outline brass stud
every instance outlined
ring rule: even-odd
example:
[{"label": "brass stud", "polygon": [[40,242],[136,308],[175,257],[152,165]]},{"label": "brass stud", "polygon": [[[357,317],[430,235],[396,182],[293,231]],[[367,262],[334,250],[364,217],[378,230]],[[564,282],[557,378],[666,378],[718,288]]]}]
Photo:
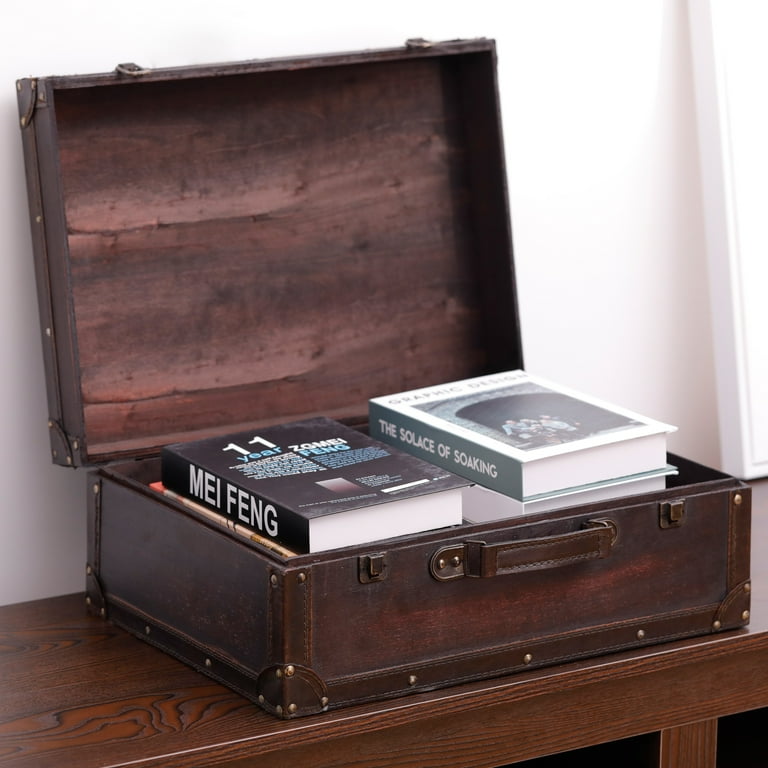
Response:
[{"label": "brass stud", "polygon": [[55,460],[57,458],[58,454],[56,449],[52,449],[52,456]]},{"label": "brass stud", "polygon": [[320,699],[320,703],[323,708],[327,707],[329,701],[328,697],[323,697]]},{"label": "brass stud", "polygon": [[91,566],[87,564],[86,569],[86,573],[87,575],[91,575],[93,571]]},{"label": "brass stud", "polygon": [[639,629],[636,634],[637,640],[641,640],[645,638],[646,634],[645,630],[641,629]]},{"label": "brass stud", "polygon": [[454,567],[458,567],[460,566],[462,561],[460,556],[454,556],[451,562]]},{"label": "brass stud", "polygon": [[744,610],[741,615],[742,619],[746,622],[750,617],[750,611],[748,610]]},{"label": "brass stud", "polygon": [[270,577],[270,582],[272,586],[276,586],[278,583],[278,579],[277,575],[273,573]]},{"label": "brass stud", "polygon": [[258,698],[258,702],[263,705],[265,701],[265,698],[263,694],[259,694]]},{"label": "brass stud", "polygon": [[283,670],[279,668],[275,670],[275,675],[277,679],[282,679],[283,675]]},{"label": "brass stud", "polygon": [[721,623],[719,620],[715,620],[712,624],[712,628],[716,631],[720,629],[721,627]]},{"label": "brass stud", "polygon": [[106,609],[102,607],[99,612],[99,614],[101,618],[105,618],[106,614]]},{"label": "brass stud", "polygon": [[79,442],[76,438],[73,442],[73,448],[74,450],[78,450],[79,448]]},{"label": "brass stud", "polygon": [[41,215],[37,215],[35,218],[36,223],[38,224],[42,223],[42,217]]},{"label": "brass stud", "polygon": [[87,595],[85,599],[86,605],[90,606],[92,603],[91,597]]},{"label": "brass stud", "polygon": [[523,658],[523,663],[527,665],[531,663],[533,659],[533,658],[532,654],[528,653],[526,653]]},{"label": "brass stud", "polygon": [[100,490],[100,487],[98,483],[94,483],[92,486],[92,491],[94,495],[98,494]]},{"label": "brass stud", "polygon": [[150,635],[151,634],[151,630],[150,626],[146,625],[145,624],[144,631],[146,635]]},{"label": "brass stud", "polygon": [[[52,331],[50,327],[45,328],[45,332],[46,336],[51,337],[52,335]],[[49,422],[49,426],[52,426],[52,422]]]},{"label": "brass stud", "polygon": [[206,667],[206,668],[210,668],[212,666],[212,662],[210,658],[206,658],[204,663]]},{"label": "brass stud", "polygon": [[743,499],[741,494],[738,493],[734,495],[733,499],[733,503],[738,506],[739,505],[741,505]]},{"label": "brass stud", "polygon": [[298,583],[300,584],[305,582],[307,577],[306,577],[306,573],[302,572],[298,574],[297,579]]},{"label": "brass stud", "polygon": [[288,705],[288,710],[289,714],[295,714],[298,709],[298,706],[294,703],[292,703]]},{"label": "brass stud", "polygon": [[295,672],[295,667],[292,665],[288,665],[285,669],[285,675],[286,677],[290,677],[294,676]]},{"label": "brass stud", "polygon": [[416,685],[418,679],[417,676],[413,674],[409,676],[408,681],[409,685],[412,686]]},{"label": "brass stud", "polygon": [[66,461],[67,464],[70,465],[72,464],[72,458],[71,456],[67,456]]},{"label": "brass stud", "polygon": [[441,558],[437,561],[437,568],[439,569],[443,569],[446,567],[446,563],[445,559]]},{"label": "brass stud", "polygon": [[751,592],[751,584],[752,583],[748,582],[746,583],[745,583],[743,588],[744,592],[748,594],[749,593]]},{"label": "brass stud", "polygon": [[278,704],[276,707],[276,713],[277,715],[281,715],[283,710],[282,706]]}]

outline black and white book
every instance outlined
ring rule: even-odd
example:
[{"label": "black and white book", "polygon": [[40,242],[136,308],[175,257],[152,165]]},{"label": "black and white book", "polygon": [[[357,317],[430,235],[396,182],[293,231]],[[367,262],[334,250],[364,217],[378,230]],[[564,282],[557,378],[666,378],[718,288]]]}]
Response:
[{"label": "black and white book", "polygon": [[369,429],[374,437],[520,501],[573,488],[654,472],[662,472],[667,466],[667,436],[675,427],[530,375],[521,369],[374,398],[369,401]]},{"label": "black and white book", "polygon": [[165,446],[161,452],[161,482],[166,489],[205,506],[264,537],[277,541],[297,552],[315,552],[462,524],[462,490],[471,484],[465,479],[334,420],[320,417],[240,433]]}]

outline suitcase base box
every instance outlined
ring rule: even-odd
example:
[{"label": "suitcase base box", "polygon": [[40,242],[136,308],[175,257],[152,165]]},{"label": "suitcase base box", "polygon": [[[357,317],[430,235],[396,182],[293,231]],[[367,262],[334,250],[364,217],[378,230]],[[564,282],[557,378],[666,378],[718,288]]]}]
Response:
[{"label": "suitcase base box", "polygon": [[237,690],[278,716],[293,717],[566,661],[744,626],[749,618],[750,489],[742,483],[675,456],[683,485],[661,492],[491,524],[471,525],[323,553],[284,558],[244,537],[241,541],[201,515],[161,498],[149,488],[160,467],[151,460],[94,471],[91,481],[88,597],[92,609]]},{"label": "suitcase base box", "polygon": [[163,445],[325,415],[365,431],[369,398],[524,367],[520,339],[493,40],[470,40],[357,53],[156,70],[121,64],[111,73],[20,80],[18,90],[46,374],[52,457],[57,464],[87,468],[89,517],[87,596],[90,609],[242,693],[276,716],[295,717],[601,654],[741,627],[749,621],[750,489],[744,483],[676,456],[669,461],[680,469],[665,490],[481,524],[468,524],[312,554],[284,555],[149,487],[160,479],[159,453]]}]

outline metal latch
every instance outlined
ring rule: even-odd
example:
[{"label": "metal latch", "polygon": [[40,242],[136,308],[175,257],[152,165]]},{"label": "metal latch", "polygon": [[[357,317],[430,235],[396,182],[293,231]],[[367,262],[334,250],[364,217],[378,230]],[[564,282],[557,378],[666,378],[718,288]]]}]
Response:
[{"label": "metal latch", "polygon": [[358,575],[360,583],[368,583],[382,581],[387,578],[387,562],[385,553],[375,553],[377,554],[364,555],[359,557],[358,566]]},{"label": "metal latch", "polygon": [[681,499],[667,502],[661,502],[659,506],[659,524],[662,529],[679,527],[683,525],[685,510],[685,501]]}]

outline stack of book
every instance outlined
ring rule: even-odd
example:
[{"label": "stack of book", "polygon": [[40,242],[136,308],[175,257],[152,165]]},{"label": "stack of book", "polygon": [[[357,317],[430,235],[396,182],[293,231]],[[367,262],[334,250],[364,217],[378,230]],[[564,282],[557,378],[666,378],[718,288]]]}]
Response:
[{"label": "stack of book", "polygon": [[520,369],[371,399],[369,403],[370,435],[471,480],[475,485],[465,493],[464,519],[474,523],[664,489],[667,476],[677,472],[667,461],[667,437],[675,427],[537,378]]},{"label": "stack of book", "polygon": [[165,446],[161,451],[161,480],[153,485],[154,489],[172,496],[237,533],[241,533],[286,556],[301,553],[311,553],[462,524],[463,491],[472,484],[468,480],[332,419],[320,417],[234,434]]}]

